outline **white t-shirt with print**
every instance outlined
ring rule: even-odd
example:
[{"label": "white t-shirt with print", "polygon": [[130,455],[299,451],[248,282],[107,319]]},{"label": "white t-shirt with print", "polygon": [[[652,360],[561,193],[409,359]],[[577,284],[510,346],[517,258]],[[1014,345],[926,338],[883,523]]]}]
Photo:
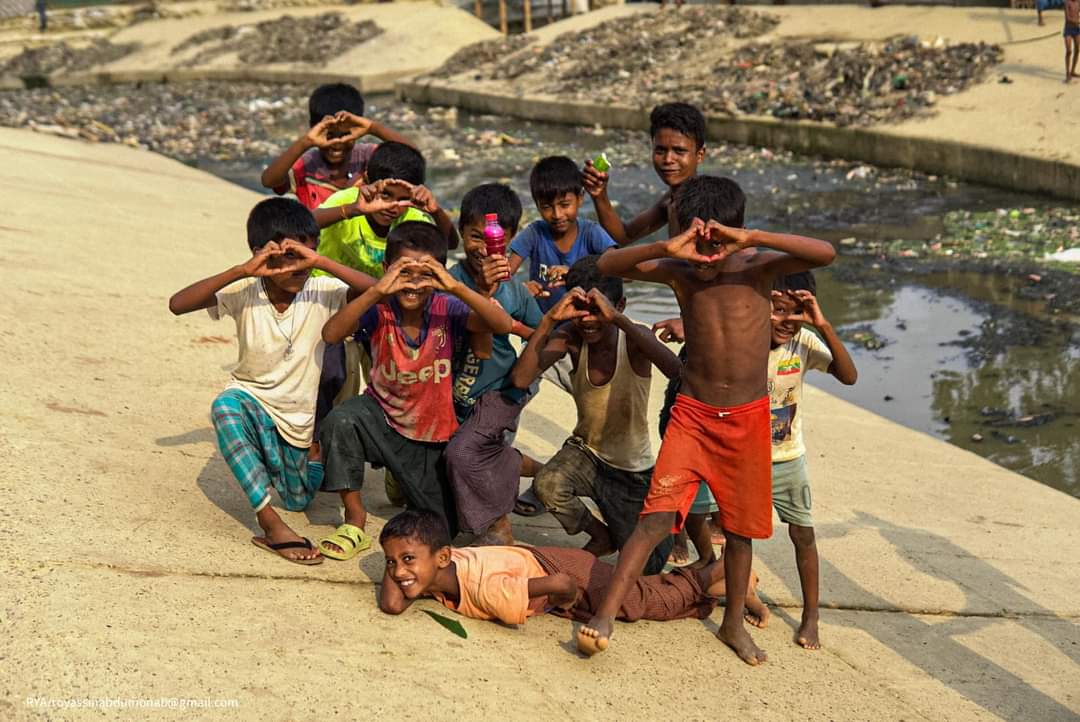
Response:
[{"label": "white t-shirt with print", "polygon": [[821,339],[804,326],[800,332],[785,344],[771,350],[769,358],[768,390],[770,399],[772,446],[772,459],[774,463],[794,460],[805,454],[800,415],[797,410],[802,398],[804,374],[809,370],[827,371],[834,357]]},{"label": "white t-shirt with print", "polygon": [[238,388],[251,394],[270,415],[284,440],[291,445],[306,449],[312,443],[316,402],[325,346],[321,335],[326,320],[346,304],[348,286],[335,277],[310,277],[285,312],[279,313],[267,297],[260,278],[245,278],[216,293],[217,305],[206,309],[215,321],[227,315],[235,319],[239,349],[237,366],[232,370],[232,379],[226,388]]}]

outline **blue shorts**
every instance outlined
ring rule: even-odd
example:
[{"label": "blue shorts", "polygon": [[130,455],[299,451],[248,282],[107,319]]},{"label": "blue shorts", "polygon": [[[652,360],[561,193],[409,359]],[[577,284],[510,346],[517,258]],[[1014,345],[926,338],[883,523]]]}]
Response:
[{"label": "blue shorts", "polygon": [[1066,24],[1063,33],[1063,37],[1080,37],[1080,25],[1074,25]]}]

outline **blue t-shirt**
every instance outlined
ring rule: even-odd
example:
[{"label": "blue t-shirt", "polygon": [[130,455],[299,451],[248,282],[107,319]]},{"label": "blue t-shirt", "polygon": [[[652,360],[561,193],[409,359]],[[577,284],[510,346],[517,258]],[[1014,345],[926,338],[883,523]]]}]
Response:
[{"label": "blue t-shirt", "polygon": [[[544,275],[550,266],[571,266],[582,257],[601,253],[617,244],[597,222],[579,218],[577,236],[569,252],[563,253],[556,245],[548,224],[542,220],[535,221],[515,237],[509,249],[529,262],[529,278],[546,286]],[[566,292],[566,288],[561,286],[556,288],[550,288],[550,297],[537,299],[540,309],[545,312],[555,305]]]},{"label": "blue t-shirt", "polygon": [[[511,399],[518,400],[527,392],[512,387],[509,380],[509,374],[517,359],[516,352],[507,333],[493,336],[492,357],[483,361],[476,357],[466,343],[462,349],[455,371],[453,394],[454,404],[459,421],[463,422],[478,399],[485,393],[492,390],[500,390]],[[513,278],[501,283],[493,297],[513,319],[533,328],[538,327],[543,315],[536,301],[521,282]],[[476,284],[461,262],[450,269],[450,274],[470,288],[476,291]]]}]

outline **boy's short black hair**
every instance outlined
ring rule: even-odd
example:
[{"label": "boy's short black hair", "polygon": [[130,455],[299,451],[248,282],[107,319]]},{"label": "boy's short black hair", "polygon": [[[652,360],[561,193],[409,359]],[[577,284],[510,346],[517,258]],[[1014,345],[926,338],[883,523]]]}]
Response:
[{"label": "boy's short black hair", "polygon": [[326,116],[332,116],[341,111],[346,111],[358,116],[364,116],[365,102],[359,90],[351,85],[343,83],[334,83],[321,85],[313,91],[309,99],[309,117],[310,125],[314,126]]},{"label": "boy's short black hair", "polygon": [[566,194],[580,195],[584,193],[583,176],[580,168],[571,158],[564,156],[551,156],[542,159],[535,165],[530,174],[530,192],[535,202],[539,203],[544,202],[549,203]]},{"label": "boy's short black hair", "polygon": [[658,105],[650,113],[650,138],[654,138],[661,129],[667,128],[681,133],[694,140],[697,150],[705,146],[706,121],[701,111],[694,106],[686,103],[677,102]]},{"label": "boy's short black hair", "polygon": [[247,221],[247,237],[249,248],[254,251],[273,241],[280,241],[286,238],[290,238],[300,241],[319,238],[320,230],[310,211],[298,201],[288,198],[268,198],[256,204],[249,214]]},{"label": "boy's short black hair", "polygon": [[706,175],[699,175],[688,179],[677,188],[674,195],[674,202],[678,226],[684,230],[689,228],[694,218],[698,218],[704,221],[714,220],[726,226],[737,227],[744,227],[746,197],[739,185],[732,179]]},{"label": "boy's short black hair", "polygon": [[420,185],[425,183],[426,170],[426,162],[423,155],[417,149],[405,144],[391,141],[381,143],[374,151],[367,165],[367,180],[370,184],[380,180],[394,179],[403,180],[414,185]]},{"label": "boy's short black hair", "polygon": [[403,250],[407,249],[429,254],[444,264],[447,251],[447,244],[446,239],[442,232],[434,225],[425,221],[405,221],[393,227],[387,237],[385,256],[385,263],[389,265],[394,262]]},{"label": "boy's short black hair", "polygon": [[510,237],[516,233],[523,211],[521,202],[516,193],[507,185],[496,183],[486,183],[473,188],[466,193],[461,202],[459,221],[459,230],[463,230],[467,224],[478,222],[483,223],[485,214],[493,213],[497,215],[499,224]]},{"label": "boy's short black hair", "polygon": [[594,288],[598,288],[613,304],[617,304],[624,298],[624,285],[623,278],[601,274],[597,265],[600,255],[590,255],[581,258],[572,265],[565,277],[565,288],[570,289],[578,287],[587,292]]},{"label": "boy's short black hair", "polygon": [[808,270],[801,272],[775,278],[773,289],[778,291],[785,292],[789,292],[805,290],[816,296],[816,281],[812,272]]},{"label": "boy's short black hair", "polygon": [[450,545],[451,540],[447,525],[442,516],[429,510],[410,509],[402,512],[391,518],[385,525],[380,533],[379,539],[380,545],[384,545],[388,540],[399,538],[415,538],[434,551]]}]

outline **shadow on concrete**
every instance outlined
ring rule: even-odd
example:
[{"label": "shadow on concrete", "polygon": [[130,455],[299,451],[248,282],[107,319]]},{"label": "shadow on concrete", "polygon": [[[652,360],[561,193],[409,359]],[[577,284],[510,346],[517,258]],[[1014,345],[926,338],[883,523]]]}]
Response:
[{"label": "shadow on concrete", "polygon": [[[963,637],[998,623],[993,616],[964,617],[962,609],[956,617],[937,616],[932,623],[914,614],[887,612],[888,622],[880,626],[864,624],[866,613],[831,614],[826,607],[822,616],[828,623],[856,629],[870,635],[915,666],[989,712],[1007,719],[1077,719],[1072,711],[1005,668],[972,650]],[[898,526],[871,514],[856,512],[853,521],[817,527],[818,539],[842,537],[853,528],[875,529],[901,553],[904,559],[922,574],[954,583],[968,595],[973,593],[991,600],[1006,621],[1014,623],[1040,637],[1065,654],[1076,665],[1080,666],[1080,632],[1075,624],[1034,603],[1032,599],[1020,593],[1023,585],[940,535],[925,530]],[[821,558],[822,598],[870,600],[863,608],[895,609],[894,603],[873,593]],[[795,599],[801,598],[797,575],[784,575],[783,581]],[[796,628],[799,621],[785,610],[775,610],[775,616]],[[947,568],[934,565],[931,556],[949,560]],[[1060,635],[1062,623],[1077,634]],[[1003,616],[1014,612],[1036,616]],[[783,553],[794,554],[793,549],[787,544]],[[928,550],[928,555],[912,553],[912,550]],[[966,580],[978,580],[978,588]],[[1007,696],[1001,689],[1011,690]]]},{"label": "shadow on concrete", "polygon": [[180,434],[158,438],[154,441],[158,446],[169,447],[206,443],[214,444],[216,449],[217,438],[213,428],[209,427],[204,427]]}]

